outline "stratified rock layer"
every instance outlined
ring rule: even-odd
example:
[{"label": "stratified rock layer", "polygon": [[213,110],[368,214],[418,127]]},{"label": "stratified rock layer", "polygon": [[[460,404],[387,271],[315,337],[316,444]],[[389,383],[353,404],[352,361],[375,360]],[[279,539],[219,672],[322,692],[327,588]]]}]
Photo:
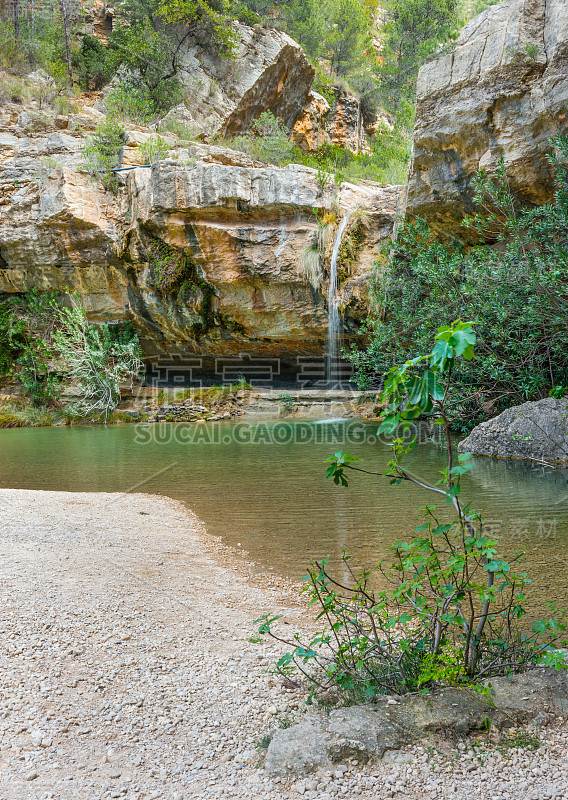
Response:
[{"label": "stratified rock layer", "polygon": [[[147,353],[228,354],[245,352],[291,358],[323,352],[327,325],[326,284],[310,284],[301,256],[317,240],[318,212],[338,204],[338,220],[347,209],[365,209],[361,222],[364,246],[342,280],[346,332],[354,334],[365,311],[365,277],[370,274],[379,243],[391,234],[399,187],[363,186],[322,187],[315,170],[296,165],[280,168],[255,163],[246,154],[200,144],[172,151],[172,157],[153,166],[121,173],[123,184],[114,196],[78,168],[85,134],[80,128],[94,128],[99,118],[96,113],[58,120],[61,129],[36,130],[39,124],[49,127],[49,120],[39,120],[11,106],[3,109],[0,144],[0,292],[22,292],[29,288],[79,290],[91,319],[99,321],[133,320]],[[183,252],[194,269],[183,294],[159,288],[157,261],[165,256],[179,257]],[[139,143],[150,135],[146,130],[127,131],[124,164],[140,164]]]},{"label": "stratified rock layer", "polygon": [[501,458],[555,462],[568,462],[568,399],[546,398],[540,401],[528,402],[508,409],[492,419],[478,425],[459,445],[458,449],[462,452],[469,452],[475,455],[488,456]]},{"label": "stratified rock layer", "polygon": [[539,204],[550,198],[554,190],[551,168],[545,156],[551,149],[548,138],[566,128],[568,96],[568,0],[508,0],[489,8],[465,26],[453,53],[446,54],[427,64],[420,70],[417,89],[417,104],[412,167],[408,191],[407,211],[412,216],[422,216],[446,234],[465,232],[458,226],[465,212],[472,211],[471,177],[479,167],[493,170],[500,155],[504,156],[512,189],[527,201]]}]

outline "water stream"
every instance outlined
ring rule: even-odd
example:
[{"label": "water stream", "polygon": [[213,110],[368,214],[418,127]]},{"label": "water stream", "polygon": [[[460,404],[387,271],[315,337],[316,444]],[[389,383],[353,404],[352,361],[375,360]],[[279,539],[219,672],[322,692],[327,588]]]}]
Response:
[{"label": "water stream", "polygon": [[341,339],[340,316],[339,312],[338,295],[337,262],[344,233],[351,218],[351,212],[346,212],[336,233],[330,263],[330,269],[328,299],[328,319],[326,361],[326,383],[331,388],[335,387],[341,382],[341,371],[339,361]]}]

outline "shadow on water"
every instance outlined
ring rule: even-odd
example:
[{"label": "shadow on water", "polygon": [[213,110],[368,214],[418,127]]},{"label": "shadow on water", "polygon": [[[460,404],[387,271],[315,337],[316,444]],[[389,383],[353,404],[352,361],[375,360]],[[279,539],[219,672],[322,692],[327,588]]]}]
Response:
[{"label": "shadow on water", "polygon": [[[164,494],[185,502],[206,522],[209,531],[233,545],[240,544],[260,566],[297,579],[302,576],[309,557],[339,560],[343,548],[348,548],[358,566],[377,563],[397,539],[410,536],[420,520],[418,508],[432,499],[416,486],[390,486],[387,479],[354,473],[348,490],[325,481],[324,459],[340,448],[362,457],[364,467],[382,471],[391,453],[387,445],[375,439],[376,424],[329,420],[326,425],[309,422],[230,422],[217,424],[50,428],[0,431],[0,485],[6,487],[76,491],[138,491]],[[541,607],[546,599],[568,600],[568,470],[551,471],[542,467],[480,458],[461,491],[485,517],[489,531],[500,539],[503,551],[526,548],[528,572],[538,578],[535,588]],[[428,480],[436,480],[444,455],[435,443],[420,444],[409,460],[409,467]],[[450,513],[442,502],[442,515]]]}]

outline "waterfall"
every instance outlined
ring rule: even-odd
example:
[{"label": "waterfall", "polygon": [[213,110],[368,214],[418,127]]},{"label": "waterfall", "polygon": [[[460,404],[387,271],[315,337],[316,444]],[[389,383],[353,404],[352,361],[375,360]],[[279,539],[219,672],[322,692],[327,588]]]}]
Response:
[{"label": "waterfall", "polygon": [[340,321],[338,303],[337,261],[343,236],[351,217],[348,211],[343,218],[337,231],[334,241],[330,264],[330,269],[328,299],[328,324],[326,358],[326,381],[329,387],[339,382],[340,376],[337,371],[340,346]]}]

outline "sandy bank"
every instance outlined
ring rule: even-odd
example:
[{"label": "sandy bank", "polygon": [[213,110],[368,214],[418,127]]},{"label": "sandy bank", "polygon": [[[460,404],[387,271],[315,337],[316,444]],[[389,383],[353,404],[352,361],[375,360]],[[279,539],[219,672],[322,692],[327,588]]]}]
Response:
[{"label": "sandy bank", "polygon": [[271,780],[258,768],[263,753],[256,745],[268,729],[298,717],[305,698],[265,672],[277,653],[271,643],[248,641],[255,629],[252,621],[263,611],[283,611],[293,627],[302,623],[302,610],[295,602],[295,593],[276,578],[259,579],[239,556],[208,535],[199,519],[177,502],[157,495],[0,490],[0,800],[99,800],[106,798],[182,800],[213,797],[273,800],[302,797],[317,800],[395,798],[481,800],[568,797],[568,727],[561,721],[539,733],[543,743],[538,752],[457,751],[454,742],[437,743],[443,749],[411,747],[378,764],[345,763],[336,770],[287,785]]}]

